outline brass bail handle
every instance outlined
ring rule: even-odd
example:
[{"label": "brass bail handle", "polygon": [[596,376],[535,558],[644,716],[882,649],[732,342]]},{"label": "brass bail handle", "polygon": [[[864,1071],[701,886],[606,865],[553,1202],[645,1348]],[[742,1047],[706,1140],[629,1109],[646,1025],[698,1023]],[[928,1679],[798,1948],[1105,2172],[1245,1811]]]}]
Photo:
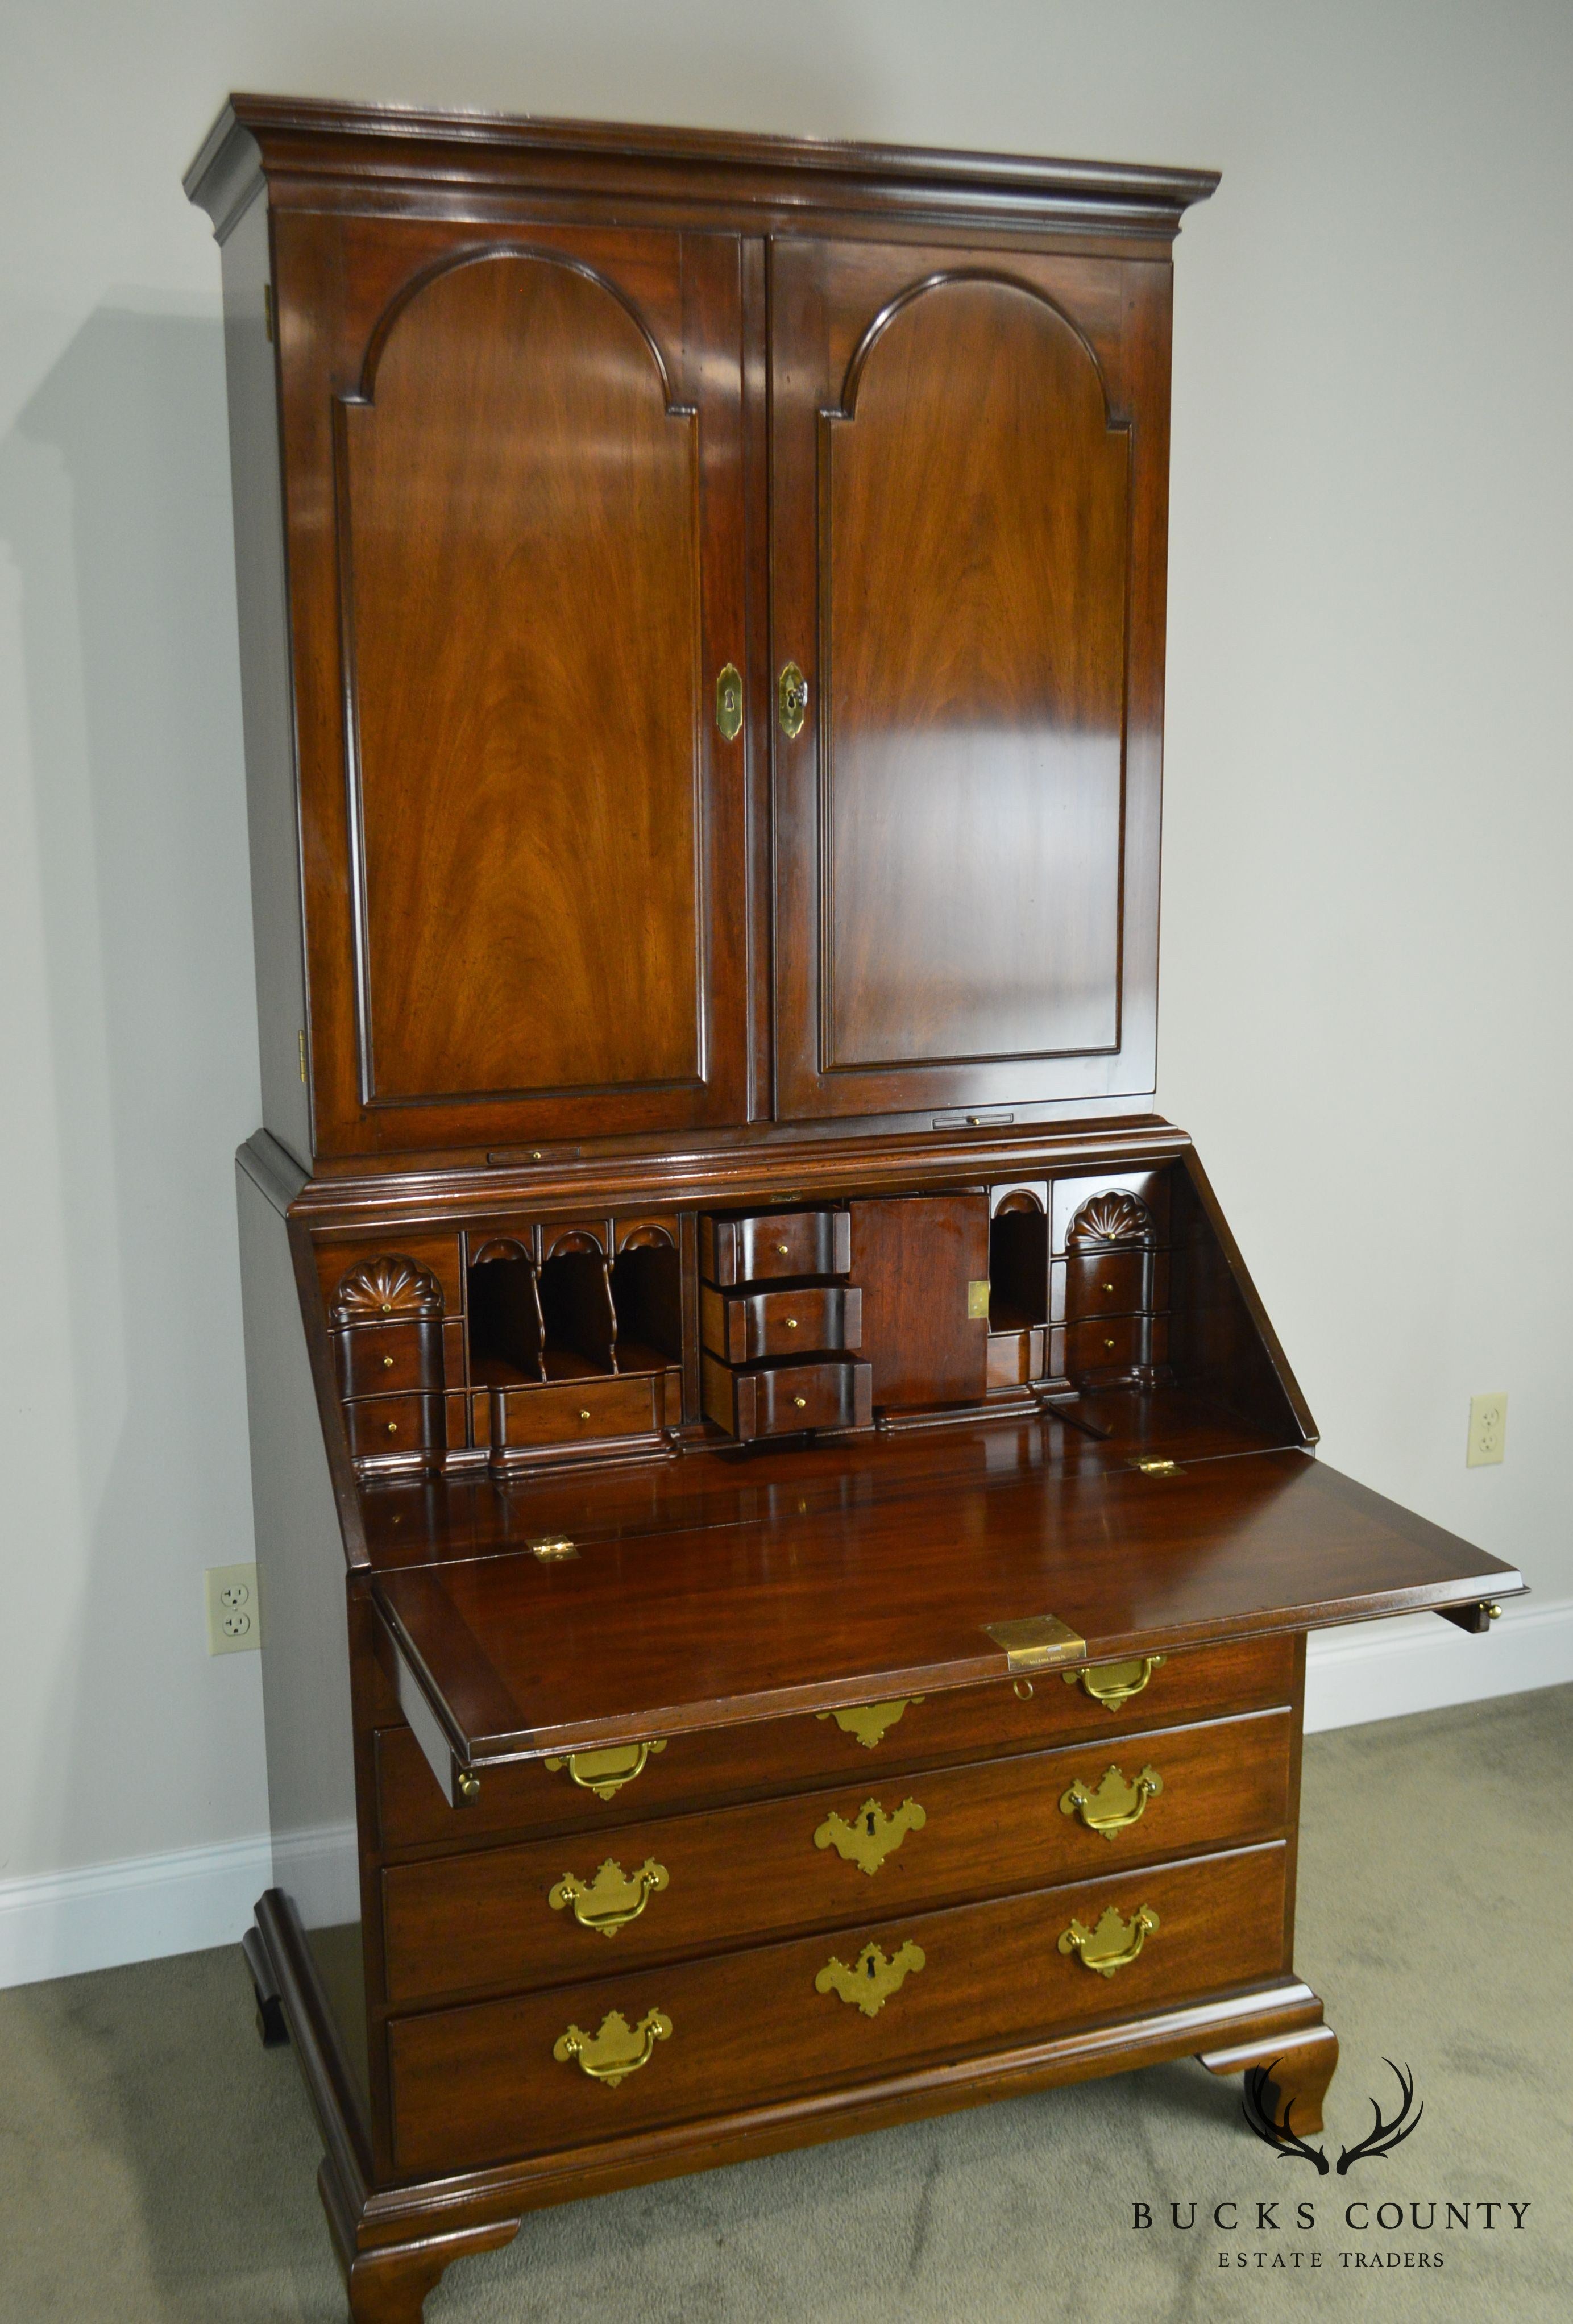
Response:
[{"label": "brass bail handle", "polygon": [[808,681],[796,662],[789,660],[781,668],[777,686],[777,703],[779,721],[782,732],[789,740],[800,734],[805,723],[808,700]]}]

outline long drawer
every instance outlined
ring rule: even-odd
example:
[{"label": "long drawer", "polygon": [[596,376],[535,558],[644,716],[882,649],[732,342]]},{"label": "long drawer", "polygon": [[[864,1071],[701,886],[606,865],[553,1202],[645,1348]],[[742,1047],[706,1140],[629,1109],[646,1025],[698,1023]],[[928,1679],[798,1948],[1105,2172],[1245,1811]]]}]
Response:
[{"label": "long drawer", "polygon": [[[1082,2024],[1141,2014],[1266,1978],[1283,1969],[1286,1849],[1279,1842],[930,1914],[876,1919],[847,1930],[598,1981],[394,2020],[388,2028],[395,2161],[400,2173],[442,2172],[621,2137],[666,2124],[754,2108],[831,2085],[863,2088],[925,2063],[994,2054]],[[1078,1946],[1118,1961],[1106,1969],[1090,1967]]]},{"label": "long drawer", "polygon": [[[632,1821],[823,1785],[860,1784],[951,1760],[1034,1750],[1082,1735],[1109,1741],[1136,1730],[1291,1702],[1295,1690],[1296,1641],[1289,1635],[1271,1635],[1211,1647],[1184,1650],[1149,1665],[1096,1665],[1084,1680],[1057,1671],[821,1715],[805,1715],[722,1728],[675,1738],[605,1797],[575,1780],[570,1763],[520,1762],[484,1770],[474,1803],[450,1808],[408,1727],[382,1728],[375,1738],[380,1839],[384,1850],[461,1845],[516,1834],[606,1831]],[[1107,1706],[1085,1692],[1090,1683],[1109,1695]]]},{"label": "long drawer", "polygon": [[821,1928],[851,1925],[869,1914],[935,1907],[1085,1877],[1116,1866],[1277,1835],[1288,1822],[1292,1719],[1282,1710],[1143,1735],[1112,1748],[1105,1736],[1058,1749],[889,1779],[871,1770],[862,1784],[722,1810],[393,1867],[383,1873],[386,1990],[395,2005],[461,1992],[529,1988]]}]

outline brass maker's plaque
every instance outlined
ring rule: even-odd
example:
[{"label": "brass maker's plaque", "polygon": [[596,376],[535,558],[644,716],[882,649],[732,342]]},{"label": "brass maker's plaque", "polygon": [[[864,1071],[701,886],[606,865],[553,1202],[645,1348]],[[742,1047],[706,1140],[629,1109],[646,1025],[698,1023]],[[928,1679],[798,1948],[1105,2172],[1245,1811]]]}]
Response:
[{"label": "brass maker's plaque", "polygon": [[1087,1659],[1087,1642],[1061,1620],[1051,1614],[1016,1618],[983,1626],[986,1633],[1006,1652],[1010,1671],[1024,1671]]}]

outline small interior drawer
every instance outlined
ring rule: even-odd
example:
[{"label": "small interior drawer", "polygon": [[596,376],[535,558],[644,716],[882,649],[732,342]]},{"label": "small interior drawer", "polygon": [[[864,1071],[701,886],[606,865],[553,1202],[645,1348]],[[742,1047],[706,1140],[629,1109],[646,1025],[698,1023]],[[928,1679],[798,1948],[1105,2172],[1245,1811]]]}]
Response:
[{"label": "small interior drawer", "polygon": [[838,1286],[805,1286],[771,1292],[725,1294],[707,1285],[701,1287],[702,1344],[709,1353],[733,1366],[768,1358],[789,1358],[818,1351],[859,1349],[861,1334],[861,1291]]},{"label": "small interior drawer", "polygon": [[367,1397],[344,1406],[351,1454],[356,1459],[406,1458],[439,1449],[443,1440],[442,1400],[439,1395]]},{"label": "small interior drawer", "polygon": [[1051,1332],[1051,1372],[1074,1379],[1106,1373],[1121,1374],[1138,1367],[1150,1367],[1167,1360],[1167,1316],[1136,1316],[1090,1320]]},{"label": "small interior drawer", "polygon": [[1062,1320],[1071,1325],[1087,1318],[1136,1314],[1156,1304],[1153,1281],[1154,1256],[1140,1249],[1122,1251],[1072,1253],[1066,1260],[1055,1262],[1055,1271],[1063,1270]]},{"label": "small interior drawer", "polygon": [[988,1345],[988,1388],[991,1391],[1020,1386],[1043,1377],[1044,1331],[1041,1324],[1015,1331],[990,1332]]},{"label": "small interior drawer", "polygon": [[869,1364],[850,1358],[830,1358],[802,1364],[786,1363],[735,1371],[707,1354],[703,1358],[703,1403],[705,1416],[741,1442],[814,1428],[867,1426],[872,1425],[872,1372]]},{"label": "small interior drawer", "polygon": [[662,1375],[648,1373],[492,1388],[491,1395],[492,1439],[494,1449],[530,1448],[653,1434],[660,1427],[660,1408],[657,1401]]},{"label": "small interior drawer", "polygon": [[438,1389],[443,1386],[443,1326],[434,1320],[372,1325],[338,1331],[335,1336],[341,1395],[350,1398]]},{"label": "small interior drawer", "polygon": [[706,1214],[700,1218],[700,1272],[708,1282],[723,1286],[746,1281],[796,1277],[845,1274],[851,1268],[851,1213],[829,1209],[745,1214]]}]

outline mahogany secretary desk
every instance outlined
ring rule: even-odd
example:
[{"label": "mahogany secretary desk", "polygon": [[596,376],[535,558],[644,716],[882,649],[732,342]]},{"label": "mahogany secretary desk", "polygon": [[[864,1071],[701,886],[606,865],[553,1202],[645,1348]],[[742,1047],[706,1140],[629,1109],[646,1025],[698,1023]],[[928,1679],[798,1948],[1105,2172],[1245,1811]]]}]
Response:
[{"label": "mahogany secretary desk", "polygon": [[239,1156],[239,1185],[274,1867],[247,1949],[266,2028],[293,2038],[323,2135],[322,2194],[356,2319],[409,2324],[453,2257],[507,2241],[530,2207],[1138,2063],[1194,2054],[1216,2071],[1270,2068],[1269,2104],[1314,2129],[1337,2047],[1291,1960],[1304,1637],[1311,1627],[1426,1607],[1478,1630],[1516,1573],[1316,1462],[1314,1427],[1186,1135],[1154,1115],[1172,241],[1210,174],[235,98],[188,176],[223,245],[265,1126]]}]

